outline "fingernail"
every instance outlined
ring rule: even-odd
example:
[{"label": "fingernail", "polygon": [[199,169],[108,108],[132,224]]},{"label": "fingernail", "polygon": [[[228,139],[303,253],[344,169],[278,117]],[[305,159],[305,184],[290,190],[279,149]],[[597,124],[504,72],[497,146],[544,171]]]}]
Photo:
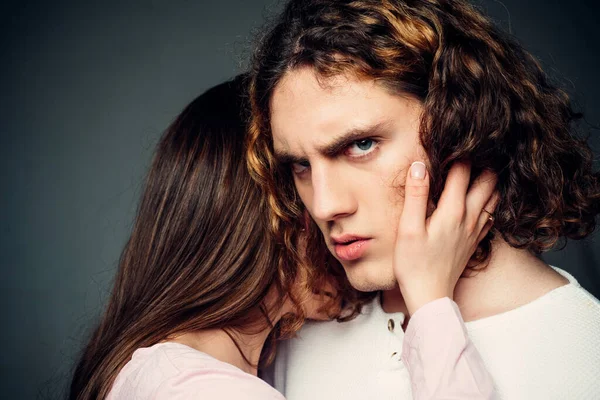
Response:
[{"label": "fingernail", "polygon": [[417,161],[417,162],[412,163],[410,172],[413,179],[416,179],[421,180],[425,178],[426,168],[425,164],[421,162]]}]

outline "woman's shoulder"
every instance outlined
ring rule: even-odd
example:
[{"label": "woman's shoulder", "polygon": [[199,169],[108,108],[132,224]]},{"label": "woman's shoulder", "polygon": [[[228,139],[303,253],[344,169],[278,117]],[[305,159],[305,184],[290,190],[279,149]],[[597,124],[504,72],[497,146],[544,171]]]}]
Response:
[{"label": "woman's shoulder", "polygon": [[200,393],[204,399],[221,399],[225,398],[240,399],[272,399],[283,400],[282,396],[266,383],[255,376],[249,374],[232,365],[218,360],[207,354],[182,344],[167,342],[136,350],[131,359],[119,373],[107,400],[136,399],[154,399],[158,400],[174,398],[185,399],[195,399]]}]

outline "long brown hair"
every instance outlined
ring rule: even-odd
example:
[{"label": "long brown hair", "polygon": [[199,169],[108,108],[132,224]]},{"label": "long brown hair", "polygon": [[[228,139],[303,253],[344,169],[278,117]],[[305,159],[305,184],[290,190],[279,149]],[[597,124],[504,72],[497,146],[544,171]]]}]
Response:
[{"label": "long brown hair", "polygon": [[[497,173],[500,197],[492,233],[481,242],[473,260],[475,266],[488,258],[493,235],[498,234],[511,245],[538,253],[550,249],[562,238],[582,239],[594,230],[600,207],[600,175],[593,171],[593,154],[588,145],[577,133],[573,123],[582,117],[573,109],[566,93],[552,83],[533,56],[511,37],[494,26],[492,22],[465,0],[291,0],[259,43],[253,60],[250,98],[252,117],[249,129],[248,163],[253,175],[268,194],[272,212],[271,226],[277,236],[285,238],[304,228],[297,220],[305,211],[295,190],[289,168],[279,165],[274,157],[269,118],[273,91],[286,73],[300,67],[311,67],[323,78],[344,74],[375,81],[394,94],[411,96],[421,101],[424,110],[420,131],[421,142],[428,156],[432,199],[438,201],[448,169],[455,161],[470,160],[474,176],[484,168]],[[314,231],[318,228],[311,223],[308,235],[315,238],[310,246],[324,249],[324,242]]]},{"label": "long brown hair", "polygon": [[[255,324],[257,320],[268,326],[271,313],[264,301],[268,292],[275,287],[280,304],[295,279],[296,266],[286,262],[285,255],[275,246],[268,233],[266,205],[261,192],[248,173],[245,162],[244,76],[239,76],[234,80],[214,87],[197,98],[183,110],[161,138],[149,172],[131,236],[123,251],[106,311],[85,349],[75,370],[70,390],[70,400],[104,399],[118,373],[136,349],[153,345],[177,334],[208,328],[231,331]],[[288,324],[286,328],[277,330],[280,335],[300,324]]]}]

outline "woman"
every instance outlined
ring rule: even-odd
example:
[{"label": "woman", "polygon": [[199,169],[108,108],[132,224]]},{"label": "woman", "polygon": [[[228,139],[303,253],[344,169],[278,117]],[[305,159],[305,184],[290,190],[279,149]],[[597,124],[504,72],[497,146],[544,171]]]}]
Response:
[{"label": "woman", "polygon": [[[327,276],[307,263],[298,264],[268,235],[267,209],[261,192],[248,173],[245,162],[243,102],[244,78],[240,77],[210,89],[185,108],[161,139],[149,173],[131,236],[123,252],[106,312],[85,349],[74,374],[70,394],[70,400],[97,399],[181,399],[206,398],[283,399],[281,395],[257,377],[258,367],[267,364],[273,356],[275,340],[292,335],[306,318],[350,318],[360,311],[360,306],[368,296],[354,292],[343,278]],[[480,234],[486,234],[488,225],[478,227],[464,247],[469,254],[453,268],[460,272],[475,248]],[[293,243],[295,249],[302,248],[302,237]]]}]

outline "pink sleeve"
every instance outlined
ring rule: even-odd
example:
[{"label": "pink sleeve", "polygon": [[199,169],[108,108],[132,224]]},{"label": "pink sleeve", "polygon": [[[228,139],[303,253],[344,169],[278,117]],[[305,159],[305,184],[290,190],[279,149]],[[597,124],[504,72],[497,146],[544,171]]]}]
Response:
[{"label": "pink sleeve", "polygon": [[156,400],[286,400],[283,396],[265,382],[254,376],[220,369],[207,369],[200,371],[185,371],[162,383],[152,399]]},{"label": "pink sleeve", "polygon": [[493,381],[485,366],[481,357],[468,336],[465,325],[457,305],[447,297],[430,302],[416,311],[410,320],[405,335],[402,353],[402,357],[410,375],[414,400],[455,399],[495,399]]}]

